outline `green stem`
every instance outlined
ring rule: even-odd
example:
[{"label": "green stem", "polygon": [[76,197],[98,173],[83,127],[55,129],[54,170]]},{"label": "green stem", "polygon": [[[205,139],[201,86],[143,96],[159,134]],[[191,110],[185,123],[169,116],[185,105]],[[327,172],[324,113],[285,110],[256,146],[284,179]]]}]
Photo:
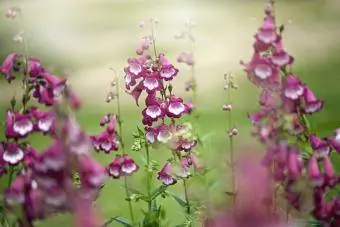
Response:
[{"label": "green stem", "polygon": [[[186,205],[186,212],[190,217],[191,213],[191,209],[189,200],[188,191],[187,180],[185,179],[183,179],[183,184],[185,197]],[[191,227],[191,224],[190,225]]]},{"label": "green stem", "polygon": [[[151,188],[152,172],[149,170],[150,166],[150,158],[149,147],[146,139],[145,142],[145,150],[146,154],[147,168],[147,194],[149,199],[151,196]],[[149,200],[148,203],[148,211],[151,212],[152,210],[152,201]]]},{"label": "green stem", "polygon": [[155,58],[157,58],[156,42],[155,37],[154,21],[155,20],[152,20],[151,23],[151,29],[152,39],[153,47]]},{"label": "green stem", "polygon": [[[230,164],[231,176],[232,192],[232,196],[233,206],[235,210],[236,208],[236,185],[235,172],[234,153],[234,145],[233,136],[229,136],[229,150],[230,150],[229,154]],[[228,116],[228,120],[229,130],[233,129],[232,128],[232,112],[230,109]],[[228,90],[228,99],[230,103],[231,104],[232,104],[231,91],[231,87],[229,83]]]},{"label": "green stem", "polygon": [[[116,79],[116,101],[118,117],[117,122],[118,122],[119,138],[121,148],[123,156],[125,154],[126,154],[124,142],[123,137],[123,131],[121,113],[120,97],[119,92],[119,81],[117,77]],[[134,214],[133,212],[132,203],[130,199],[130,193],[128,189],[128,181],[127,176],[124,176],[124,185],[126,197],[128,198],[127,202],[128,202],[129,211],[131,220],[133,226],[135,226]]]}]

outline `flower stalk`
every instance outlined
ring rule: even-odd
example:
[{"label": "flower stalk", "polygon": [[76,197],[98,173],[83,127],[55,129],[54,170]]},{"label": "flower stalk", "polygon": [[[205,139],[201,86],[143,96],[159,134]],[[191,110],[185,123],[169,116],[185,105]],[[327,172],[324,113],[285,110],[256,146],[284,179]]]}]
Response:
[{"label": "flower stalk", "polygon": [[[121,110],[120,95],[120,89],[119,79],[114,70],[112,70],[114,73],[114,78],[111,84],[111,88],[113,85],[115,88],[115,95],[117,110],[117,120],[119,137],[119,141],[121,149],[121,154],[122,156],[126,155],[126,153],[123,134],[123,123]],[[123,176],[124,180],[124,187],[128,205],[131,222],[134,227],[136,225],[132,206],[131,195],[129,191],[128,176],[125,175]]]},{"label": "flower stalk", "polygon": [[225,74],[225,88],[227,91],[227,97],[229,104],[224,105],[223,108],[226,111],[228,111],[228,126],[229,148],[229,158],[228,163],[230,168],[231,174],[231,192],[229,193],[232,198],[232,203],[235,210],[236,210],[236,206],[237,200],[236,202],[237,192],[235,175],[235,171],[234,142],[234,136],[237,135],[237,129],[234,127],[232,119],[232,90],[230,89],[238,89],[233,80],[233,77],[231,73],[228,74]]}]

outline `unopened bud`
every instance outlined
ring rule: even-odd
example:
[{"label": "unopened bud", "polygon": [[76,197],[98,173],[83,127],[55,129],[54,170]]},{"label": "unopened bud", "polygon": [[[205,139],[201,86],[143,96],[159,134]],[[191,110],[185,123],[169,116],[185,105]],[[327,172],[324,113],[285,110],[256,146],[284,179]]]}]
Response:
[{"label": "unopened bud", "polygon": [[232,109],[232,105],[230,104],[225,104],[222,106],[223,110],[227,111],[231,111]]},{"label": "unopened bud", "polygon": [[228,133],[228,136],[231,137],[238,135],[238,130],[236,128],[232,128]]},{"label": "unopened bud", "polygon": [[140,28],[144,28],[145,26],[145,21],[140,21],[139,26]]},{"label": "unopened bud", "polygon": [[178,32],[174,34],[174,38],[176,39],[180,39],[184,38],[185,34],[184,32]]},{"label": "unopened bud", "polygon": [[23,43],[24,41],[23,34],[25,33],[23,32],[24,31],[20,32],[16,35],[13,37],[13,41],[19,43]]},{"label": "unopened bud", "polygon": [[110,83],[111,88],[112,87],[115,87],[117,83],[115,79]]},{"label": "unopened bud", "polygon": [[112,92],[110,92],[107,94],[106,101],[107,103],[111,102],[115,97],[117,95]]}]

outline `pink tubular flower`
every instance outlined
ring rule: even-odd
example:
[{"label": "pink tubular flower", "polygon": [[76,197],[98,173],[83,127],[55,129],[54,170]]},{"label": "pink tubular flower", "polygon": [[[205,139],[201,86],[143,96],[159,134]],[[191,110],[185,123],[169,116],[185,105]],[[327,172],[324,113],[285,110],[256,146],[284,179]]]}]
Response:
[{"label": "pink tubular flower", "polygon": [[321,110],[323,106],[323,101],[316,98],[314,94],[309,87],[305,87],[304,94],[304,109],[305,113],[310,114],[316,113],[317,112]]},{"label": "pink tubular flower", "polygon": [[80,156],[78,170],[79,172],[81,181],[83,186],[95,189],[99,189],[103,184],[105,180],[107,175],[106,176],[105,168],[103,167],[89,155],[86,155],[81,157]]},{"label": "pink tubular flower", "polygon": [[284,79],[283,89],[283,93],[286,98],[292,100],[297,100],[303,95],[304,91],[304,87],[302,83],[299,79],[292,75],[287,75]]},{"label": "pink tubular flower", "polygon": [[260,27],[258,31],[255,36],[255,37],[257,41],[262,43],[266,45],[268,45],[272,44],[277,40],[278,36],[276,29],[275,21],[274,16],[270,15],[268,15],[264,18],[264,22],[261,28]]},{"label": "pink tubular flower", "polygon": [[48,112],[42,111],[37,108],[32,108],[30,111],[33,117],[36,121],[35,128],[45,134],[50,133],[54,133],[55,131],[55,114],[52,112]]},{"label": "pink tubular flower", "polygon": [[337,129],[333,132],[333,136],[331,138],[327,138],[327,140],[332,147],[339,153],[340,151],[340,128],[338,129]]},{"label": "pink tubular flower", "polygon": [[331,149],[327,141],[323,140],[322,140],[315,135],[313,134],[309,136],[310,143],[313,150],[317,151],[320,156],[328,156],[331,150]]},{"label": "pink tubular flower", "polygon": [[61,93],[66,87],[66,79],[62,79],[56,76],[51,74],[52,73],[44,72],[42,76],[43,76],[44,80],[47,82],[47,86],[52,89],[53,93],[53,97],[55,98],[59,97]]},{"label": "pink tubular flower", "polygon": [[34,58],[30,58],[28,61],[28,66],[30,78],[33,79],[41,78],[44,72],[44,68],[43,70],[40,60]]},{"label": "pink tubular flower", "polygon": [[121,174],[122,165],[121,162],[121,157],[120,155],[116,155],[116,156],[112,161],[107,167],[107,172],[109,175],[110,176],[114,178],[115,179],[116,179],[120,178]]},{"label": "pink tubular flower", "polygon": [[6,190],[5,191],[4,196],[5,194],[5,203],[11,206],[15,205],[24,204],[25,200],[24,187],[25,182],[23,176],[19,176],[12,182],[11,187]]},{"label": "pink tubular flower", "polygon": [[319,187],[323,185],[324,181],[324,179],[320,172],[320,171],[317,159],[314,155],[313,158],[312,156],[308,162],[308,165],[307,170],[308,168],[308,173],[309,179],[314,186]]},{"label": "pink tubular flower", "polygon": [[325,183],[330,187],[334,187],[336,183],[337,179],[336,178],[335,172],[331,161],[329,157],[328,156],[324,156],[323,159],[323,163],[325,179]]},{"label": "pink tubular flower", "polygon": [[255,52],[250,62],[245,64],[242,60],[241,63],[244,67],[244,69],[248,76],[249,80],[253,82],[255,85],[260,86],[267,89],[273,90],[277,90],[280,83],[279,72],[279,68],[271,63],[270,60],[262,56],[258,53]]},{"label": "pink tubular flower", "polygon": [[22,114],[16,113],[14,118],[13,127],[13,131],[19,135],[19,136],[24,137],[26,136],[33,131],[33,124],[31,120],[31,116],[28,114]]},{"label": "pink tubular flower", "polygon": [[91,137],[93,146],[96,151],[104,151],[105,153],[109,153],[112,151],[118,150],[118,141],[114,134],[113,136],[106,131],[105,131],[100,134],[100,135]]},{"label": "pink tubular flower", "polygon": [[133,173],[138,171],[139,167],[134,161],[132,158],[125,154],[123,156],[123,160],[121,164],[121,173],[125,175],[131,175]]},{"label": "pink tubular flower", "polygon": [[10,83],[11,81],[15,79],[15,78],[12,74],[13,71],[16,70],[15,65],[17,63],[19,56],[19,55],[15,53],[12,53],[8,55],[1,66],[0,67],[0,73],[5,76],[6,80]]},{"label": "pink tubular flower", "polygon": [[181,117],[182,114],[190,112],[189,111],[189,107],[184,104],[182,99],[178,97],[172,96],[170,99],[167,110],[168,111],[167,115],[170,117],[177,118]]},{"label": "pink tubular flower", "polygon": [[1,145],[3,151],[2,156],[3,161],[11,165],[15,165],[22,161],[24,158],[24,152],[22,148],[16,144],[14,143],[5,143]]},{"label": "pink tubular flower", "polygon": [[191,175],[189,168],[190,168],[190,164],[191,164],[189,159],[191,158],[185,156],[181,158],[180,165],[181,168],[178,174],[177,175],[182,178],[189,178]]},{"label": "pink tubular flower", "polygon": [[171,175],[172,167],[170,162],[167,162],[163,167],[159,173],[158,171],[158,175],[157,179],[161,181],[164,185],[168,186],[173,185],[177,183],[177,180]]},{"label": "pink tubular flower", "polygon": [[283,67],[293,64],[294,58],[286,53],[283,48],[282,40],[283,40],[281,36],[279,36],[275,43],[275,47],[272,55],[271,58],[270,57],[272,63],[282,68]]}]

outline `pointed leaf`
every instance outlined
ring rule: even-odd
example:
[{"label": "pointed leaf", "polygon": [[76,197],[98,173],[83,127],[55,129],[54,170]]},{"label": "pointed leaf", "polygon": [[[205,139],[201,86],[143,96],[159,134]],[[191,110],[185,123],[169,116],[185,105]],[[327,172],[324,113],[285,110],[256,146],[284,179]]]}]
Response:
[{"label": "pointed leaf", "polygon": [[162,185],[156,189],[152,192],[150,200],[151,200],[151,201],[155,199],[160,195],[166,191],[167,187],[163,185]]},{"label": "pointed leaf", "polygon": [[172,192],[168,191],[167,194],[168,194],[174,198],[180,206],[185,207],[189,206],[188,205],[186,201],[182,198],[178,196]]},{"label": "pointed leaf", "polygon": [[123,217],[115,216],[116,217],[111,217],[108,221],[103,224],[102,227],[107,227],[114,222],[116,222],[124,226],[125,227],[132,227],[131,221],[128,220]]}]

